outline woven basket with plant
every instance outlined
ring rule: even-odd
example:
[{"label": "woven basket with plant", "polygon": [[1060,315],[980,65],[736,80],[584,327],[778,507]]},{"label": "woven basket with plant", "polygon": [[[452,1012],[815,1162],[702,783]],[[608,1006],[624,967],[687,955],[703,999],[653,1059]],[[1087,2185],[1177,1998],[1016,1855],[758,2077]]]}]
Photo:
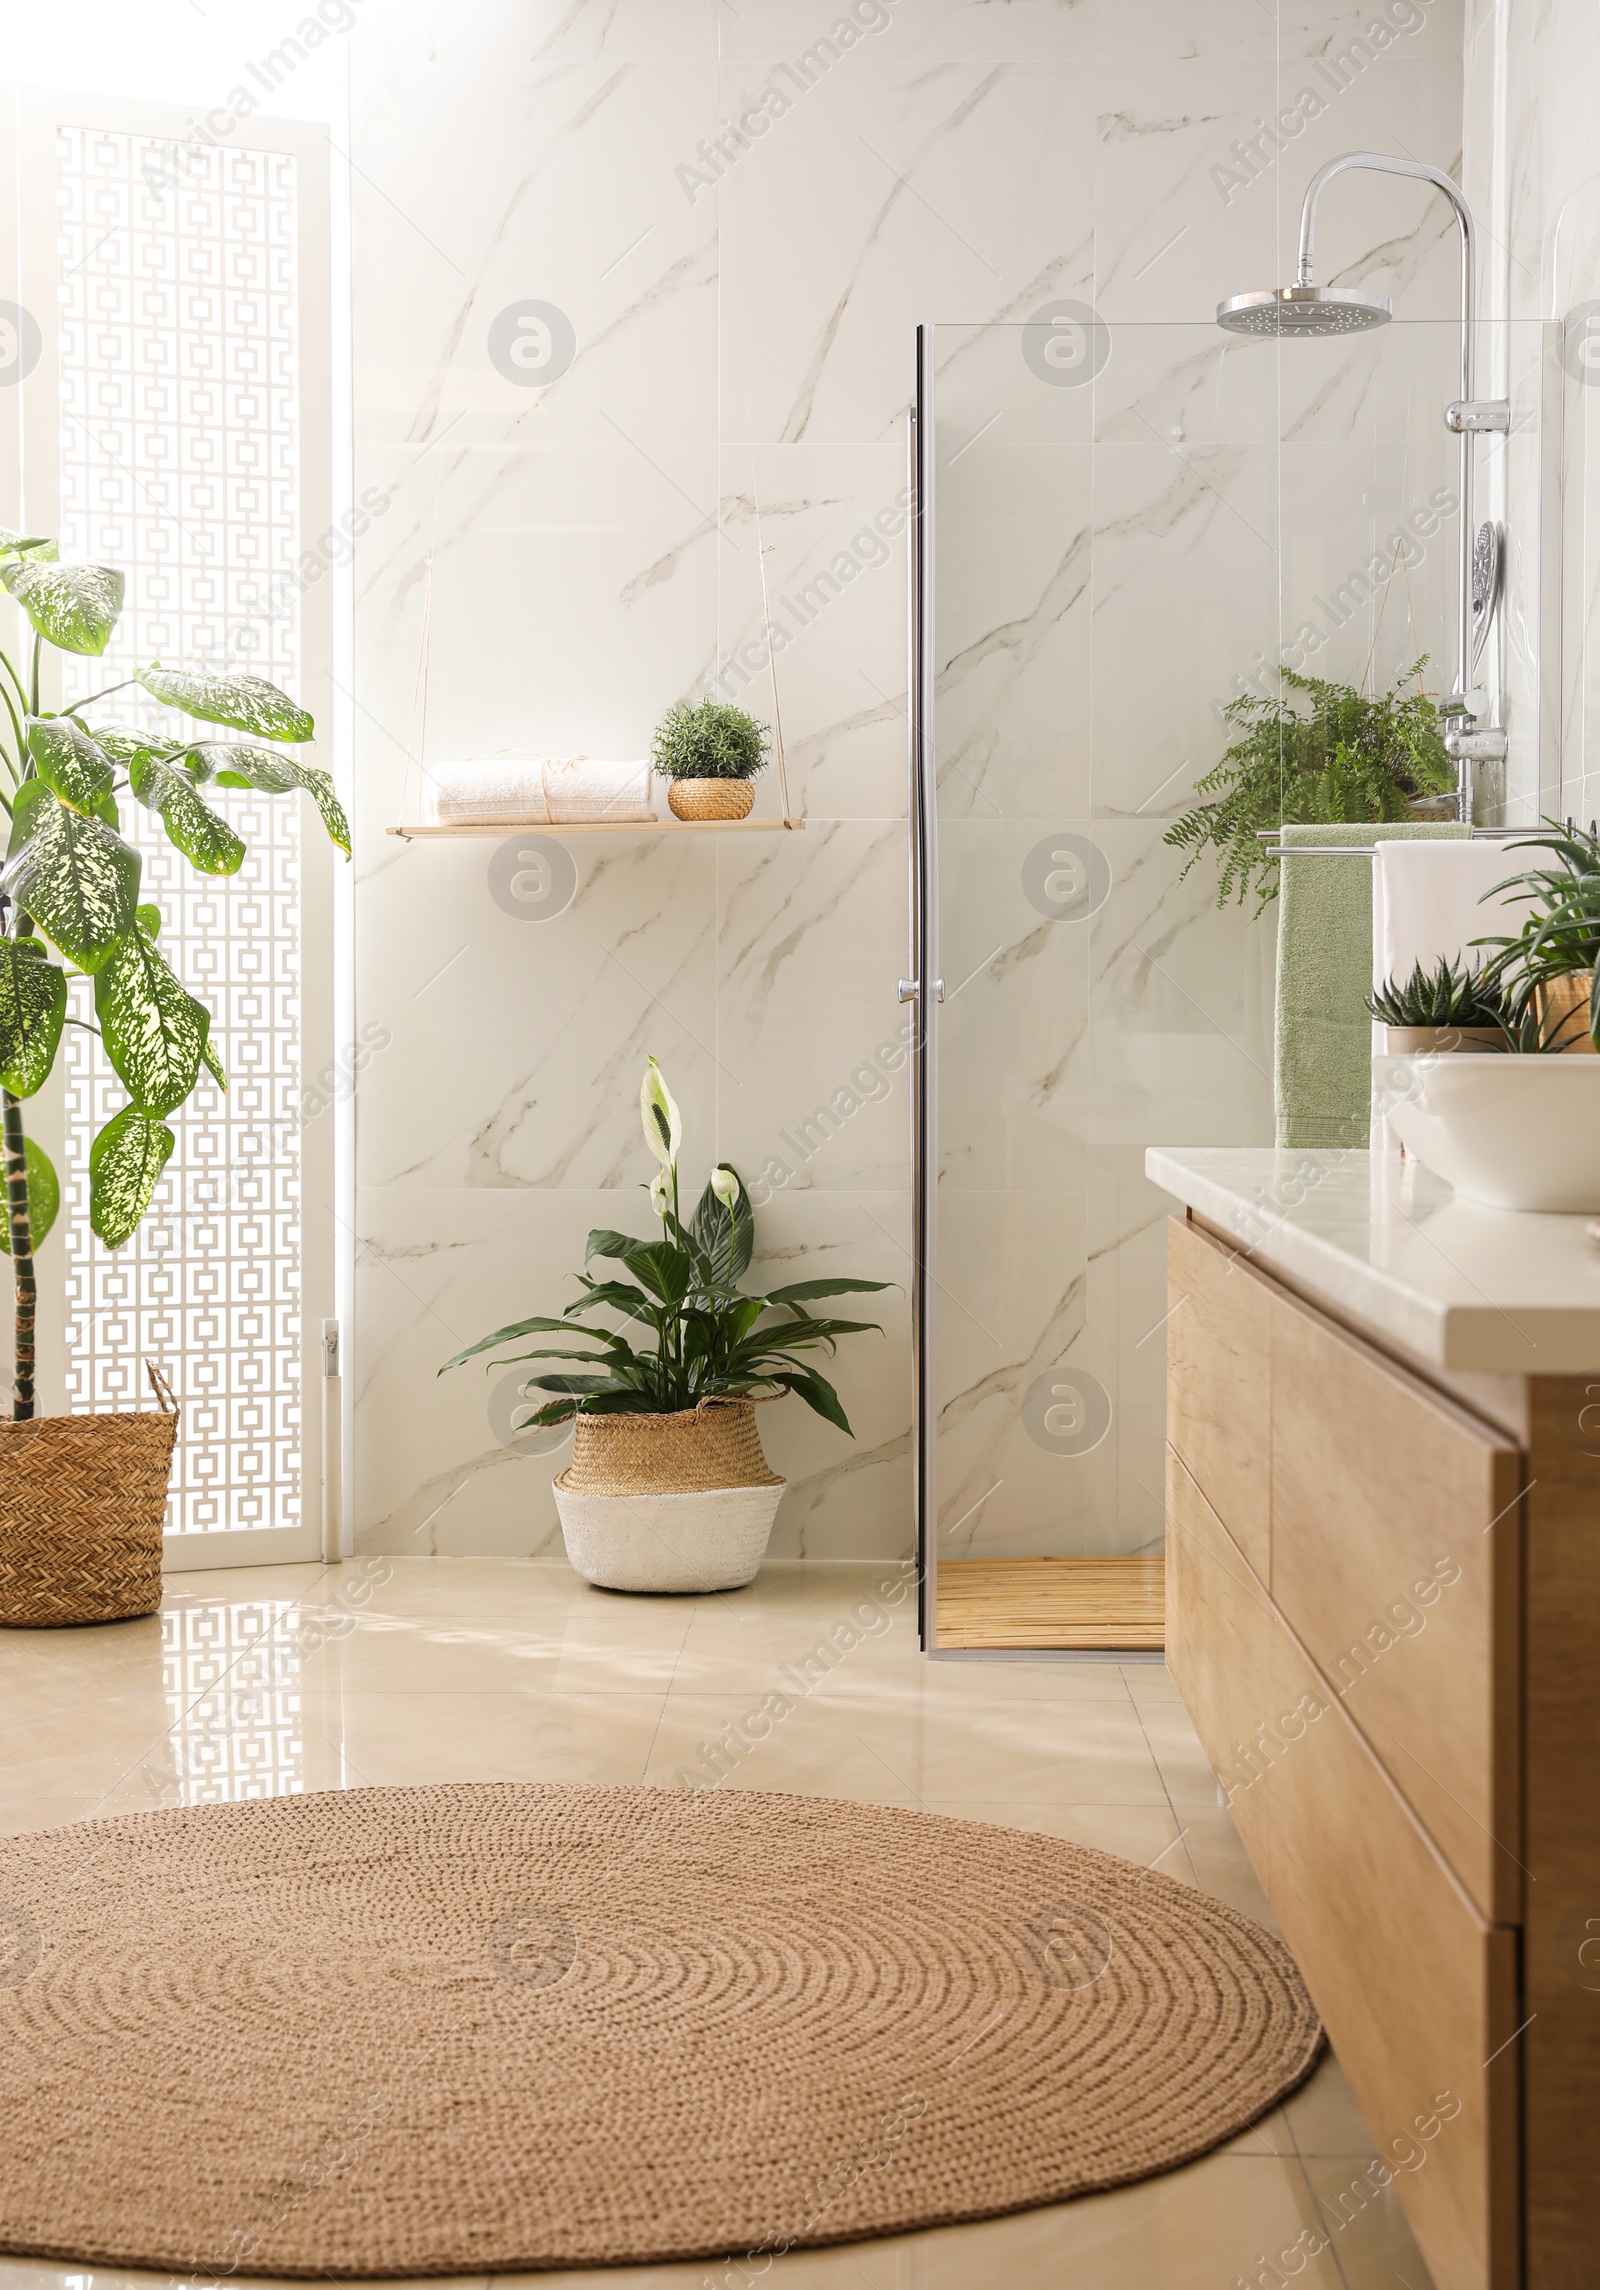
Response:
[{"label": "woven basket with plant", "polygon": [[147,1361],[147,1373],[158,1403],[157,1411],[46,1417],[0,1424],[0,1625],[11,1628],[79,1625],[146,1615],[158,1609],[162,1594],[162,1541],[169,1473],[180,1411],[165,1378]]},{"label": "woven basket with plant", "polygon": [[[43,648],[91,659],[104,654],[123,608],[124,575],[105,565],[61,564],[53,539],[0,530],[0,580],[32,627],[22,669],[0,648],[0,803],[11,824],[0,894],[0,1073],[6,1196],[0,1246],[12,1259],[14,1307],[14,1419],[0,1443],[0,1621],[74,1623],[148,1611],[159,1598],[162,1518],[176,1416],[163,1397],[160,1415],[67,1416],[35,1422],[36,1282],[34,1258],[60,1207],[60,1182],[46,1152],[24,1129],[24,1105],[49,1079],[67,1023],[86,1025],[128,1096],[89,1145],[88,1223],[106,1248],[120,1248],[141,1224],[177,1141],[168,1120],[203,1082],[227,1088],[209,1009],[186,988],[160,947],[161,911],[140,899],[142,855],[123,834],[120,803],[130,800],[159,819],[168,840],[199,874],[219,879],[238,873],[247,847],[210,796],[212,788],[311,793],[331,838],[348,857],[350,833],[328,774],[301,761],[294,747],[313,738],[312,718],[276,686],[257,677],[145,665],[56,713],[43,704]],[[68,1016],[69,971],[92,980],[96,1024]],[[121,692],[134,698],[122,722],[84,714]],[[174,731],[150,703],[197,722],[203,737]]]},{"label": "woven basket with plant", "polygon": [[673,706],[655,729],[652,745],[654,771],[670,781],[668,804],[676,816],[685,820],[736,820],[749,815],[755,801],[751,781],[766,766],[770,737],[767,727],[737,707],[708,698]]}]

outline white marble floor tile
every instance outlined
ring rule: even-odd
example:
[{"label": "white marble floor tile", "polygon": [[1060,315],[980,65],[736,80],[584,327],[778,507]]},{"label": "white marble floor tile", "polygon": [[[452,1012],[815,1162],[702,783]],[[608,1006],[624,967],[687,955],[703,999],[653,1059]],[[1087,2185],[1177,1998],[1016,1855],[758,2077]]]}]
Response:
[{"label": "white marble floor tile", "polygon": [[[282,1791],[459,1780],[583,1781],[806,1791],[1036,1831],[1118,1854],[1264,1914],[1265,1904],[1226,1810],[1204,1800],[1204,1760],[1163,1665],[929,1660],[916,1647],[913,1597],[897,1563],[770,1564],[745,1593],[676,1599],[597,1594],[560,1561],[373,1557],[329,1567],[181,1576],[169,1589],[167,1645],[158,1619],[71,1633],[0,1633],[0,1836],[152,1807]],[[1374,2149],[1341,2074],[1330,2060],[1290,2102],[1197,2164],[1136,2186],[1003,2220],[788,2256],[771,2270],[786,2290],[1054,2290],[1067,2279],[1079,2290],[1216,2290],[1325,2236],[1329,2246],[1294,2271],[1314,2290],[1430,2286],[1392,2194],[1348,2195]],[[167,2277],[0,2258],[0,2290],[173,2290]],[[700,2290],[713,2271],[701,2264],[527,2277],[528,2290]],[[190,1643],[198,1614],[218,1651],[208,1667]]]}]

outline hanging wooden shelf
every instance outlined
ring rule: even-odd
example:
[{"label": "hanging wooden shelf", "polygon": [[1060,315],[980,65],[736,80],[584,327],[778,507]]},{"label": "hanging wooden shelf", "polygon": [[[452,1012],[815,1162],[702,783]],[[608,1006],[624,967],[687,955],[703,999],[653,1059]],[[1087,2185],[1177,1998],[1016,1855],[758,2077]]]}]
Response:
[{"label": "hanging wooden shelf", "polygon": [[763,832],[804,829],[808,823],[804,817],[790,816],[685,822],[679,820],[498,823],[441,824],[405,824],[388,827],[387,835],[409,841],[415,839],[503,839],[521,834],[547,834],[560,837],[596,833],[645,835],[658,834],[694,834],[706,832]]}]

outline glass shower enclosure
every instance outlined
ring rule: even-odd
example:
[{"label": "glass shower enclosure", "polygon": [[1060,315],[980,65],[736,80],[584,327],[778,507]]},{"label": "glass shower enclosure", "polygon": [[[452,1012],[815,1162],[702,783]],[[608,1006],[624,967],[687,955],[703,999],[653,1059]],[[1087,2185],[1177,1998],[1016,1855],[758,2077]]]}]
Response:
[{"label": "glass shower enclosure", "polygon": [[[1087,306],[1057,302],[1028,321],[919,328],[912,426],[911,967],[901,995],[914,1002],[915,1466],[925,1645],[936,1646],[939,1565],[968,1558],[1154,1554],[1162,1550],[1167,1199],[1143,1175],[1146,1146],[1271,1143],[1274,907],[1217,908],[1217,870],[1163,840],[1234,735],[1222,712],[1242,692],[1276,695],[1281,665],[1382,693],[1419,671],[1435,697],[1452,687],[1459,531],[1457,444],[1441,414],[1460,386],[1457,325],[1413,322],[1320,342],[1247,341],[1202,324],[1103,324]],[[1512,744],[1506,765],[1478,766],[1478,819],[1514,825],[1550,809],[1551,700],[1540,641],[1541,507],[1552,353],[1541,328],[1482,328],[1479,366],[1516,407],[1512,435],[1482,442],[1472,515],[1503,521],[1520,609],[1493,632],[1482,664]]]}]

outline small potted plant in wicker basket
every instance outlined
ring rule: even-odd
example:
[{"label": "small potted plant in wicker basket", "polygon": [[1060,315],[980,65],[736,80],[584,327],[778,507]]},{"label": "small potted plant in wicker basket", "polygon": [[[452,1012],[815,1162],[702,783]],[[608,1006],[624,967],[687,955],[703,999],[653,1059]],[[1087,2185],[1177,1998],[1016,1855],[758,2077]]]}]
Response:
[{"label": "small potted plant in wicker basket", "polygon": [[652,743],[655,773],[669,780],[668,803],[675,816],[686,821],[736,821],[749,815],[755,801],[751,781],[766,765],[770,736],[767,727],[737,707],[708,698],[674,706],[657,726]]},{"label": "small potted plant in wicker basket", "polygon": [[[0,891],[0,1107],[3,1111],[5,1191],[0,1247],[12,1260],[14,1309],[14,1389],[10,1423],[0,1422],[0,1627],[70,1625],[145,1615],[160,1605],[163,1520],[178,1410],[163,1376],[148,1366],[160,1411],[35,1417],[35,1255],[56,1216],[61,1188],[47,1154],[25,1131],[24,1106],[51,1074],[68,1017],[68,970],[92,979],[98,1042],[128,1098],[91,1141],[88,1220],[99,1242],[116,1249],[140,1226],[176,1141],[167,1121],[208,1074],[219,1089],[227,1086],[207,1007],[187,991],[159,946],[160,908],[140,901],[141,852],[121,834],[120,797],[158,816],[169,841],[199,874],[224,878],[238,872],[246,846],[201,787],[310,792],[331,837],[348,856],[350,836],[330,778],[292,751],[313,736],[312,718],[276,686],[256,677],[145,666],[56,714],[41,704],[41,648],[92,658],[104,654],[123,606],[124,576],[106,565],[61,564],[54,540],[0,530],[0,579],[33,630],[22,670],[0,649],[0,802],[11,821]],[[138,714],[86,723],[83,712],[118,692],[133,693]],[[198,722],[198,738],[157,718],[152,702]],[[245,736],[222,741],[216,725]]]},{"label": "small potted plant in wicker basket", "polygon": [[663,1231],[653,1242],[608,1229],[590,1231],[585,1259],[621,1267],[607,1278],[578,1274],[584,1293],[558,1318],[538,1316],[506,1326],[455,1356],[439,1373],[530,1336],[560,1339],[509,1358],[579,1362],[584,1371],[532,1374],[522,1392],[554,1394],[515,1427],[574,1422],[573,1461],[554,1483],[567,1553],[577,1571],[603,1587],[638,1591],[694,1591],[739,1587],[753,1579],[766,1549],[785,1483],[766,1464],[755,1416],[756,1401],[792,1393],[849,1436],[849,1423],[833,1386],[802,1355],[877,1324],[817,1316],[810,1307],[823,1297],[883,1290],[889,1283],[844,1277],[810,1280],[751,1294],[738,1287],[754,1252],[754,1211],[732,1166],[718,1164],[687,1223],[678,1213],[679,1112],[653,1058],[640,1093],[646,1140],[660,1165],[649,1192]]}]

